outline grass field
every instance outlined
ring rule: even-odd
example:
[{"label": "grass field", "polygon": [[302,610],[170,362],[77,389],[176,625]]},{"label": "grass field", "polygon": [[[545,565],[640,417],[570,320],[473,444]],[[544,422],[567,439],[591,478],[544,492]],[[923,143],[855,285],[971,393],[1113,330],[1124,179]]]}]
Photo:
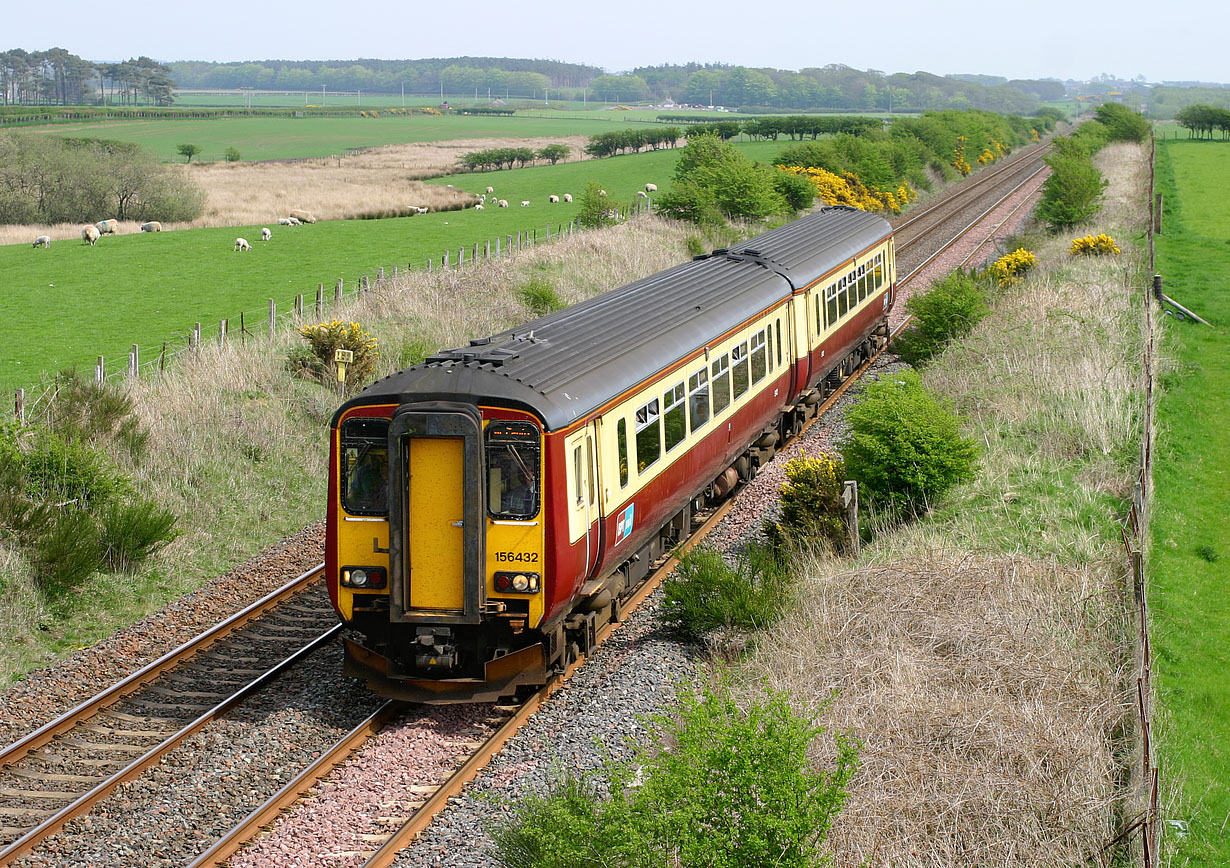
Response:
[{"label": "grass field", "polygon": [[177,153],[178,144],[191,143],[202,148],[198,161],[223,161],[226,149],[234,146],[246,160],[294,159],[344,153],[346,149],[412,142],[425,142],[492,137],[539,137],[599,134],[635,122],[622,111],[581,116],[558,117],[550,113],[500,117],[409,115],[385,115],[378,117],[256,117],[189,120],[140,120],[70,124],[23,128],[63,136],[84,136],[137,142],[166,161],[184,161]]},{"label": "grass field", "polygon": [[[601,183],[615,201],[630,202],[647,181],[666,191],[680,150],[667,150],[601,160],[460,176],[440,180],[477,193],[492,185],[513,207],[433,213],[411,218],[322,222],[295,228],[272,226],[273,241],[261,244],[259,226],[236,227],[105,237],[93,249],[78,241],[55,242],[49,250],[33,250],[28,244],[0,246],[0,270],[5,274],[6,315],[0,326],[0,388],[33,387],[42,372],[69,366],[91,368],[100,353],[115,362],[125,359],[131,344],[140,344],[143,360],[157,354],[163,341],[181,337],[198,321],[213,327],[225,316],[236,330],[241,310],[260,327],[271,296],[285,313],[299,292],[313,299],[319,282],[330,291],[339,277],[352,286],[361,275],[374,275],[379,267],[425,267],[426,260],[467,245],[467,259],[475,242],[481,244],[524,230],[545,238],[548,221],[553,230],[574,217],[579,203],[548,205],[547,195],[569,192],[578,197],[590,179]],[[232,252],[237,235],[252,241],[252,252]],[[533,202],[529,208],[518,207],[521,200]]]},{"label": "grass field", "polygon": [[1151,555],[1153,625],[1156,681],[1164,710],[1158,733],[1164,774],[1179,789],[1168,808],[1170,817],[1190,822],[1189,836],[1168,838],[1178,851],[1173,865],[1220,866],[1230,864],[1230,683],[1230,597],[1226,581],[1230,552],[1225,522],[1230,510],[1230,395],[1230,345],[1225,328],[1230,321],[1230,216],[1226,209],[1230,187],[1230,143],[1177,141],[1158,145],[1158,189],[1166,195],[1165,232],[1157,238],[1158,270],[1165,278],[1166,293],[1214,324],[1213,328],[1166,318],[1165,349],[1174,367],[1162,377],[1165,389],[1160,405]]}]

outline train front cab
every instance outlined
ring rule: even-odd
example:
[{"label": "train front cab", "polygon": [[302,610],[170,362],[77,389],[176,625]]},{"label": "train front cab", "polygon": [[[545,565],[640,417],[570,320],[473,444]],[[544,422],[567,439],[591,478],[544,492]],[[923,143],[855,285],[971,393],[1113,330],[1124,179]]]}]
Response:
[{"label": "train front cab", "polygon": [[[438,402],[351,409],[341,421],[334,439],[335,491],[331,493],[330,577],[337,610],[352,629],[345,641],[345,674],[364,678],[380,694],[412,701],[448,702],[452,693],[466,701],[488,701],[514,692],[519,685],[544,682],[551,643],[540,634],[547,589],[542,430],[533,417],[508,411],[486,420],[473,405]],[[384,488],[371,495],[371,479],[383,476]]]}]

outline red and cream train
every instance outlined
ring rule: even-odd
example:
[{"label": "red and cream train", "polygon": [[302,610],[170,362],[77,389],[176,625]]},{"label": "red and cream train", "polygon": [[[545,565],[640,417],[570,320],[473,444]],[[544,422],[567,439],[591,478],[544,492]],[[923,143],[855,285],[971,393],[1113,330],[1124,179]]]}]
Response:
[{"label": "red and cream train", "polygon": [[886,340],[896,277],[891,229],[883,219],[851,208],[828,207],[727,250],[719,250],[500,334],[445,351],[375,383],[339,408],[332,422],[326,566],[329,593],[347,629],[345,670],[385,695],[424,702],[487,701],[540,682],[591,647],[598,627],[620,617],[621,601],[647,574],[650,565],[688,532],[695,507],[728,495],[811,417],[824,394]]}]

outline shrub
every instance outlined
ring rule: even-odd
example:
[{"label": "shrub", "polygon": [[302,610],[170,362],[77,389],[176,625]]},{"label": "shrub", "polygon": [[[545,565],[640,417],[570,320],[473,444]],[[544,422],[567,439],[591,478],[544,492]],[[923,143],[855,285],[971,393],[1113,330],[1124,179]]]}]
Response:
[{"label": "shrub", "polygon": [[1037,262],[1036,256],[1030,250],[1019,248],[1014,251],[999,258],[989,266],[988,271],[997,281],[1001,285],[1008,285],[1018,282]]},{"label": "shrub", "polygon": [[804,455],[790,460],[785,466],[786,480],[779,491],[780,514],[779,521],[767,523],[766,533],[771,543],[778,548],[789,546],[805,547],[818,544],[841,553],[846,547],[848,538],[842,494],[847,471],[839,455],[823,453],[814,457]]},{"label": "shrub", "polygon": [[553,286],[540,278],[536,277],[517,289],[517,296],[533,316],[540,317],[557,310],[563,309],[566,305]]},{"label": "shrub", "polygon": [[176,518],[173,513],[148,500],[137,500],[129,503],[115,504],[104,510],[101,519],[101,534],[102,554],[108,568],[114,571],[132,572],[150,557],[175,539],[177,535],[174,529]]},{"label": "shrub", "polygon": [[917,512],[936,500],[958,483],[972,479],[978,453],[976,442],[960,435],[957,419],[948,405],[926,390],[916,372],[905,371],[868,386],[862,397],[846,414],[850,430],[840,447],[850,475],[859,482],[861,502],[878,502],[894,510]]},{"label": "shrub", "polygon": [[[819,848],[848,797],[846,786],[858,766],[858,744],[844,735],[835,735],[836,757],[830,768],[815,769],[808,748],[826,729],[791,708],[787,695],[775,691],[740,708],[725,683],[716,687],[682,692],[677,713],[651,721],[652,746],[640,750],[634,763],[611,768],[610,797],[602,802],[598,785],[561,781],[544,797],[527,800],[513,822],[494,832],[496,861],[507,868],[619,865],[628,868],[658,868],[665,865],[728,868],[769,865],[796,868],[823,863]],[[639,785],[632,785],[636,766]]]},{"label": "shrub", "polygon": [[314,360],[293,352],[287,357],[292,370],[326,383],[337,382],[337,363],[335,359],[337,350],[350,350],[353,354],[353,360],[347,364],[347,384],[366,382],[375,373],[375,363],[379,356],[376,340],[357,322],[345,322],[334,318],[331,322],[310,326],[300,326],[297,330],[308,342]]},{"label": "shrub", "polygon": [[895,348],[902,358],[911,364],[917,364],[927,360],[942,350],[951,340],[968,332],[989,313],[985,289],[974,273],[957,270],[934,282],[926,292],[912,296],[906,303],[906,310],[913,318],[909,327],[896,339]]},{"label": "shrub", "polygon": [[744,630],[759,629],[777,620],[788,601],[794,581],[788,564],[764,547],[748,546],[741,551],[732,566],[716,549],[700,546],[684,554],[674,572],[664,583],[663,613],[665,618],[676,623],[683,634],[695,638],[722,627]]},{"label": "shrub", "polygon": [[1038,216],[1054,230],[1061,230],[1089,220],[1100,210],[1102,192],[1107,183],[1093,163],[1091,155],[1096,148],[1090,149],[1098,140],[1090,134],[1072,144],[1059,148],[1045,159],[1052,171],[1044,183],[1042,195],[1037,210]]},{"label": "shrub", "polygon": [[577,222],[579,226],[586,228],[595,228],[612,225],[618,222],[614,204],[602,189],[598,183],[590,181],[579,198],[578,205]]},{"label": "shrub", "polygon": [[224,157],[226,162],[237,162],[241,160],[241,153],[236,147],[227,147],[224,152]]},{"label": "shrub", "polygon": [[35,433],[23,459],[26,495],[36,503],[47,503],[62,507],[73,505],[82,510],[100,508],[128,494],[130,489],[129,481],[115,471],[102,453],[80,441],[67,439],[51,431],[42,430]]},{"label": "shrub", "polygon": [[1073,255],[1117,255],[1122,252],[1112,237],[1104,233],[1096,235],[1089,235],[1073,239],[1069,252]]},{"label": "shrub", "polygon": [[1142,142],[1149,135],[1151,127],[1149,121],[1141,114],[1117,103],[1106,103],[1095,109],[1095,119],[1107,129],[1108,138],[1113,141],[1127,141]]}]

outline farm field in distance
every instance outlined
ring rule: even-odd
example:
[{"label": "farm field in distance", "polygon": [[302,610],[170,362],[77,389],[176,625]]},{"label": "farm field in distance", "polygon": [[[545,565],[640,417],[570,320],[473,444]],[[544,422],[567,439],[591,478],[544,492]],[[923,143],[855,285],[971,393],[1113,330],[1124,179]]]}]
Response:
[{"label": "farm field in distance", "polygon": [[[275,299],[280,313],[290,312],[295,295],[304,294],[309,307],[321,282],[329,299],[339,277],[352,288],[361,275],[374,276],[380,267],[425,268],[430,257],[438,264],[446,249],[454,261],[459,247],[465,244],[467,260],[475,243],[484,244],[523,231],[545,238],[548,221],[554,231],[575,216],[579,203],[548,205],[547,195],[569,192],[578,197],[590,179],[603,184],[614,201],[630,202],[649,180],[666,190],[681,150],[662,150],[638,155],[434,179],[477,194],[491,184],[513,207],[440,212],[409,218],[327,221],[295,228],[278,226],[274,214],[269,218],[274,240],[262,244],[259,225],[105,237],[93,249],[78,241],[56,241],[49,250],[34,250],[27,244],[0,246],[0,267],[6,275],[8,315],[0,325],[0,384],[5,390],[36,385],[40,373],[65,367],[92,368],[99,354],[117,363],[126,358],[131,344],[139,344],[143,361],[156,357],[164,341],[182,340],[196,321],[215,331],[219,319],[230,318],[232,332],[237,332],[241,310],[251,331],[263,332],[269,297]],[[239,235],[253,243],[251,252],[233,252],[233,241]]]},{"label": "farm field in distance", "polygon": [[1167,829],[1168,843],[1177,852],[1172,864],[1213,867],[1230,864],[1230,712],[1226,674],[1230,658],[1230,600],[1226,580],[1230,554],[1225,527],[1230,508],[1230,387],[1230,343],[1226,331],[1230,318],[1230,197],[1230,142],[1172,140],[1158,143],[1157,185],[1166,198],[1164,233],[1157,237],[1157,270],[1164,276],[1166,293],[1214,324],[1214,328],[1165,317],[1163,355],[1173,363],[1162,371],[1163,393],[1159,402],[1154,504],[1151,522],[1151,560],[1154,667],[1161,714],[1157,736],[1164,780],[1171,789],[1165,816],[1190,824],[1186,835]]}]

